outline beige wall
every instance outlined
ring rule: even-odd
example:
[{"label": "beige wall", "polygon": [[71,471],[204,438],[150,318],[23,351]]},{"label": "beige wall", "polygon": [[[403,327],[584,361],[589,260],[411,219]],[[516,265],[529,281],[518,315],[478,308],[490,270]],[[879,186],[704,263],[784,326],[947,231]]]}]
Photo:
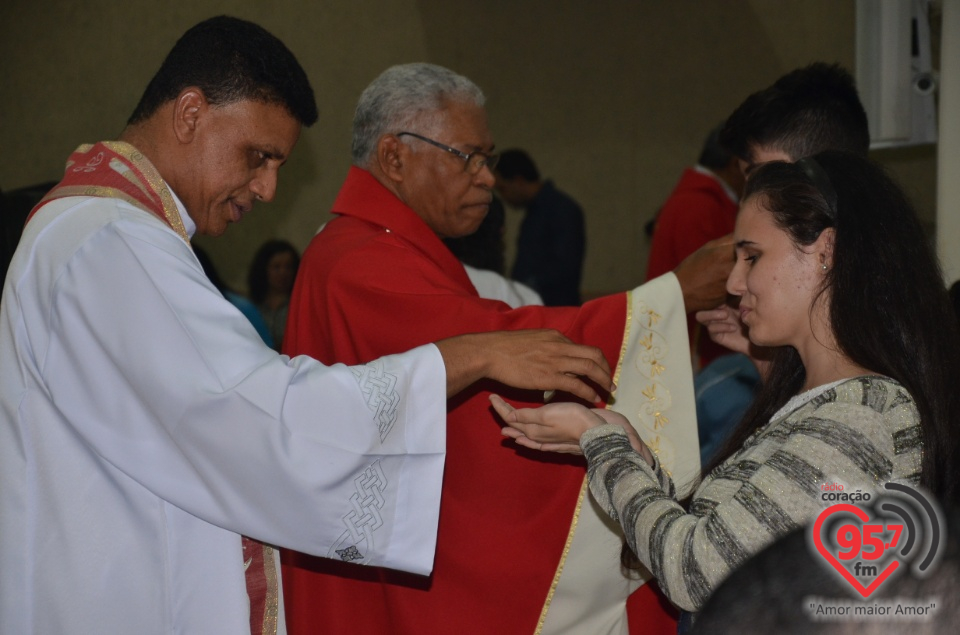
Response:
[{"label": "beige wall", "polygon": [[[314,85],[320,108],[320,122],[306,132],[282,176],[278,198],[215,241],[201,239],[227,278],[241,287],[251,254],[263,240],[278,235],[303,248],[323,220],[347,169],[353,104],[363,87],[389,64],[429,60],[470,76],[487,92],[490,121],[499,147],[521,146],[531,152],[544,174],[582,203],[588,215],[588,250],[584,286],[587,292],[615,291],[639,283],[644,274],[647,246],[642,227],[667,195],[683,167],[695,160],[705,131],[725,117],[748,93],[763,87],[785,72],[815,60],[835,61],[853,69],[854,3],[831,0],[614,1],[414,0],[220,1],[166,2],[90,0],[5,0],[0,6],[0,140],[0,187],[11,189],[58,178],[64,158],[78,143],[116,137],[145,85],[178,35],[198,20],[224,12],[257,21],[283,39],[298,56]],[[905,179],[927,220],[933,218],[936,155],[931,147],[876,155]],[[520,214],[509,214],[512,232]]]}]

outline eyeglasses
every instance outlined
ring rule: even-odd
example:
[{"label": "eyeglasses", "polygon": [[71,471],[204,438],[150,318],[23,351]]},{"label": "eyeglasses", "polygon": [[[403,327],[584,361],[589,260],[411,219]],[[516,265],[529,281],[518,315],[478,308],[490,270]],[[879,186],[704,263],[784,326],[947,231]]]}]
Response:
[{"label": "eyeglasses", "polygon": [[396,134],[397,137],[407,136],[411,136],[428,143],[460,158],[465,161],[465,171],[471,175],[477,175],[485,166],[492,172],[500,158],[500,154],[488,154],[481,151],[475,151],[469,154],[464,153],[454,148],[418,134],[410,132],[401,132]]}]

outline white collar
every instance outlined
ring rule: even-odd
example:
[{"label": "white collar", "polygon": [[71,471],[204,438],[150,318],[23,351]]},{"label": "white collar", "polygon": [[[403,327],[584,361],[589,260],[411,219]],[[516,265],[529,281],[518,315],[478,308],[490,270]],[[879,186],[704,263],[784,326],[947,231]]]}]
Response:
[{"label": "white collar", "polygon": [[192,239],[196,231],[197,227],[182,202],[168,183],[164,182],[165,185],[171,194],[178,211],[188,237]]}]

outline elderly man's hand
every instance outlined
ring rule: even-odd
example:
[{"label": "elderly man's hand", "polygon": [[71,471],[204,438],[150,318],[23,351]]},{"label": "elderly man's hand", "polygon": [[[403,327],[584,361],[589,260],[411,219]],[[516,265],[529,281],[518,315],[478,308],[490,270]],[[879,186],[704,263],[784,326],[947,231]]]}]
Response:
[{"label": "elderly man's hand", "polygon": [[596,391],[586,380],[607,391],[613,390],[610,367],[600,350],[595,347],[575,344],[557,331],[546,329],[506,331],[472,334],[442,340],[436,344],[444,358],[447,370],[447,395],[452,396],[481,378],[489,378],[516,388],[565,391],[590,402],[597,402],[600,398]]},{"label": "elderly man's hand", "polygon": [[681,262],[674,271],[680,284],[687,313],[714,308],[722,303],[726,298],[726,281],[733,267],[734,257],[733,238],[731,234],[709,242]]}]

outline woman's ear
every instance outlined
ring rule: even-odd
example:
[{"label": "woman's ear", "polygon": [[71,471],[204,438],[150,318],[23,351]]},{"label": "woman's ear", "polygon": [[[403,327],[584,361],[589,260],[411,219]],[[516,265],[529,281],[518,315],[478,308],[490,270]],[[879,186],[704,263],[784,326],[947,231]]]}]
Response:
[{"label": "woman's ear", "polygon": [[820,262],[824,269],[830,269],[833,265],[833,258],[835,242],[835,228],[830,227],[823,230],[814,245],[815,249],[819,256]]}]

